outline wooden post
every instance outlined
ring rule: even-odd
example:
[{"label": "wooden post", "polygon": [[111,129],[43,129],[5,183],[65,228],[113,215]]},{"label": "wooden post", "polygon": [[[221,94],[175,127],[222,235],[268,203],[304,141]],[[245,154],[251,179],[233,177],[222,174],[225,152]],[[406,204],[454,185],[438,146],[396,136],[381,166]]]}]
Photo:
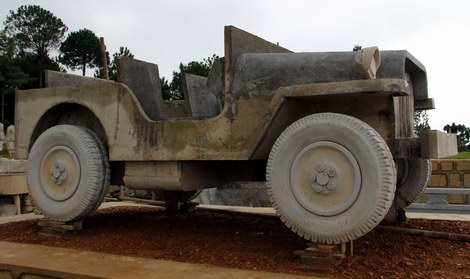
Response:
[{"label": "wooden post", "polygon": [[104,42],[104,38],[102,37],[100,37],[100,43],[102,55],[103,75],[103,79],[109,80],[108,68],[106,50],[106,46]]}]

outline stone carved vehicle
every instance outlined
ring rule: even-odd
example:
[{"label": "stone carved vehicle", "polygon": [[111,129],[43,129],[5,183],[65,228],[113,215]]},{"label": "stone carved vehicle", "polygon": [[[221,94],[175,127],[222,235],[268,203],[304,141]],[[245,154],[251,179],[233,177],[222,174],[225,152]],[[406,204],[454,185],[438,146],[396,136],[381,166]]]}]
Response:
[{"label": "stone carved vehicle", "polygon": [[282,221],[297,234],[311,241],[325,243],[340,243],[358,238],[373,229],[389,212],[406,207],[422,192],[430,174],[429,160],[421,157],[420,139],[413,131],[413,111],[433,108],[433,100],[428,98],[425,67],[406,51],[381,51],[376,48],[368,48],[355,52],[295,53],[229,25],[225,30],[225,57],[216,60],[208,78],[186,75],[184,79],[184,102],[163,102],[157,65],[122,57],[118,62],[118,83],[49,72],[45,88],[18,92],[16,102],[17,158],[29,160],[28,180],[30,192],[38,208],[50,219],[63,222],[79,220],[94,212],[103,200],[110,184],[163,193],[168,204],[187,201],[196,190],[218,186],[231,181],[267,181],[270,199]]}]

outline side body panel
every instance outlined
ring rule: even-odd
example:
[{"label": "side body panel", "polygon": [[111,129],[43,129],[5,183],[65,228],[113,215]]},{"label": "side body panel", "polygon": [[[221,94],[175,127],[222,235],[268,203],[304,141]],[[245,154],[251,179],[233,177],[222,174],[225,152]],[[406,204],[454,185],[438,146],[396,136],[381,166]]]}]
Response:
[{"label": "side body panel", "polygon": [[[358,94],[358,98],[369,98],[371,94],[378,94],[386,100],[392,100],[392,95],[406,95],[409,90],[405,81],[401,79],[381,79],[377,80],[364,80],[322,83],[279,88],[273,96],[258,96],[250,98],[241,97],[234,99],[227,95],[223,111],[216,117],[204,120],[172,120],[152,121],[145,114],[130,89],[123,84],[115,83],[106,83],[93,85],[61,87],[23,91],[17,93],[17,115],[16,119],[17,131],[17,158],[26,159],[32,143],[34,129],[49,110],[63,103],[75,103],[89,109],[100,121],[105,131],[110,160],[117,161],[164,161],[187,160],[245,160],[267,158],[265,152],[256,153],[265,138],[270,135],[268,131],[273,119],[277,115],[285,100],[290,99],[310,97],[309,101],[314,101],[316,97],[330,95],[334,98],[340,98],[345,94]],[[380,128],[378,124],[370,124],[384,133],[389,133],[389,128]],[[367,115],[367,108],[356,108],[364,110],[362,114]]]}]

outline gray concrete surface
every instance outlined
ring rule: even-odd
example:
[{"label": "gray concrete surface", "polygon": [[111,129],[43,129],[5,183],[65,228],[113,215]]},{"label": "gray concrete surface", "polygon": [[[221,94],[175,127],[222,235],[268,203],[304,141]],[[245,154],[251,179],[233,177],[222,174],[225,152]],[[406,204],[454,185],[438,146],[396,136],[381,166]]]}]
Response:
[{"label": "gray concrete surface", "polygon": [[197,118],[201,118],[214,117],[220,113],[221,109],[219,102],[216,96],[212,93],[210,89],[207,85],[207,78],[205,77],[185,73],[183,76],[183,89],[185,96],[189,103],[191,117]]},{"label": "gray concrete surface", "polygon": [[23,221],[28,220],[39,219],[44,218],[44,216],[37,214],[32,213],[29,213],[25,214],[18,215],[4,216],[0,216],[0,224],[4,224],[12,222]]},{"label": "gray concrete surface", "polygon": [[406,214],[408,218],[415,219],[421,219],[440,220],[461,221],[465,221],[470,222],[470,214],[451,214],[445,213],[447,214],[439,213],[425,213],[407,212]]},{"label": "gray concrete surface", "polygon": [[[275,209],[268,207],[257,207],[235,206],[211,205],[207,205],[203,204],[198,207],[202,209],[206,209],[225,210],[231,212],[235,212],[257,214],[272,216],[276,216]],[[407,212],[407,217],[413,219],[422,219],[441,220],[464,221],[470,221],[470,214],[451,214],[429,213],[415,213]],[[45,218],[41,215],[38,215],[33,213],[29,213],[20,215],[0,217],[0,224],[19,221],[27,220]],[[129,202],[120,202],[106,202],[101,205],[99,209],[109,208],[113,207],[124,206],[149,207],[156,207],[154,206],[139,203]]]},{"label": "gray concrete surface", "polygon": [[268,195],[266,183],[264,182],[234,182],[220,187],[204,189],[201,192],[193,201],[203,204],[236,206],[259,207],[271,207],[271,202]]},{"label": "gray concrete surface", "polygon": [[[38,219],[44,218],[44,216],[39,214],[32,213],[28,213],[26,214],[17,215],[11,216],[0,216],[0,224],[3,224],[13,222]],[[98,208],[101,209],[120,206],[133,206],[143,207],[151,206],[149,205],[141,204],[130,202],[105,202]]]},{"label": "gray concrete surface", "polygon": [[72,74],[59,72],[55,71],[47,70],[45,72],[45,87],[53,87],[72,86],[85,85],[90,84],[94,84],[106,82],[114,82],[112,81],[95,78]]},{"label": "gray concrete surface", "polygon": [[131,89],[148,117],[153,120],[158,120],[165,119],[163,112],[163,101],[159,73],[158,65],[142,61],[128,57],[120,56],[122,57],[117,57],[116,61],[118,69],[118,80],[116,81],[126,84]]},{"label": "gray concrete surface", "polygon": [[15,204],[10,204],[0,203],[0,218],[4,216],[11,216],[16,214],[17,212],[17,208]]},{"label": "gray concrete surface", "polygon": [[439,159],[449,157],[458,154],[457,142],[457,138],[456,134],[448,133],[436,130],[429,131],[425,131],[420,135],[422,139],[423,153],[423,158]]},{"label": "gray concrete surface", "polygon": [[27,160],[14,160],[8,159],[2,158],[4,159],[0,159],[0,173],[22,173],[26,172],[27,164]]},{"label": "gray concrete surface", "polygon": [[[206,205],[201,205],[198,207],[205,209],[205,208],[210,209],[224,210],[232,212],[250,213],[255,214],[259,214],[271,216],[275,216],[276,214],[273,208],[258,207],[252,208],[253,207],[233,206]],[[407,212],[407,217],[411,219],[420,219],[441,220],[464,221],[470,221],[470,214],[450,214],[428,213],[415,213]]]},{"label": "gray concrete surface", "polygon": [[25,274],[39,276],[47,276],[57,278],[189,278],[193,279],[230,278],[264,278],[268,279],[285,278],[312,278],[312,277],[244,270],[218,267],[207,265],[184,263],[135,257],[112,255],[101,253],[37,245],[4,242],[0,242],[0,278],[8,278],[12,274]]}]

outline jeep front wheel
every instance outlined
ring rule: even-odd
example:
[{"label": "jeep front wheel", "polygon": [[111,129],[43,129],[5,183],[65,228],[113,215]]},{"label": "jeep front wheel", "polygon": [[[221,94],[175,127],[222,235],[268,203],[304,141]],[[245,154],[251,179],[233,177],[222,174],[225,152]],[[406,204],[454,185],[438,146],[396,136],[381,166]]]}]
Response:
[{"label": "jeep front wheel", "polygon": [[36,141],[31,149],[28,161],[29,165],[27,176],[28,187],[35,204],[47,218],[56,221],[68,222],[81,219],[94,212],[102,200],[103,192],[109,184],[109,165],[107,155],[102,148],[102,144],[99,139],[92,131],[82,127],[67,125],[59,125],[46,130]]},{"label": "jeep front wheel", "polygon": [[394,198],[396,177],[393,158],[385,142],[375,130],[361,120],[345,115],[330,113],[321,113],[305,117],[293,123],[279,136],[270,153],[267,166],[267,182],[270,199],[282,221],[297,234],[310,241],[330,244],[345,242],[358,238],[373,229],[385,216]]}]

